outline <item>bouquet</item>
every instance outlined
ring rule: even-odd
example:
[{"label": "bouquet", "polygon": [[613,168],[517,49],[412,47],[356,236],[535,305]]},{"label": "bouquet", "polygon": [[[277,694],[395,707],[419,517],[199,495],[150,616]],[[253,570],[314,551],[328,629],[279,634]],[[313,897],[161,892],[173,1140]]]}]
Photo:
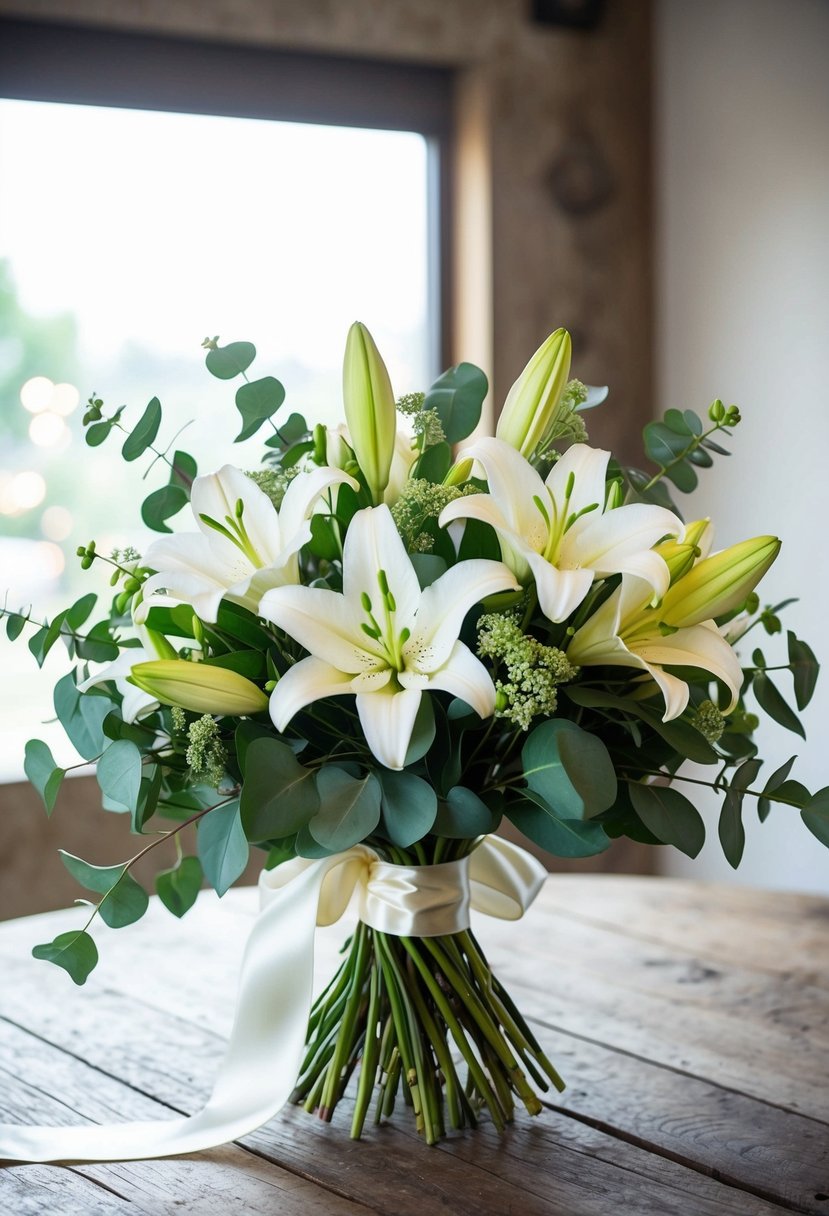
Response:
[{"label": "bouquet", "polygon": [[[119,928],[142,917],[149,897],[131,873],[136,859],[195,823],[196,850],[156,876],[157,897],[178,918],[190,909],[205,878],[221,896],[245,869],[251,845],[260,850],[267,884],[299,901],[294,880],[350,858],[381,872],[401,904],[379,916],[368,897],[340,968],[313,1006],[292,1099],[328,1121],[357,1073],[351,1134],[405,1102],[429,1144],[452,1128],[474,1125],[484,1111],[501,1130],[519,1103],[533,1115],[542,1109],[537,1091],[564,1085],[468,928],[461,888],[470,881],[507,915],[520,915],[539,878],[491,842],[503,817],[551,855],[572,858],[600,853],[617,837],[699,853],[706,830],[689,792],[704,784],[723,797],[718,836],[730,864],[738,865],[744,847],[743,804],[748,795],[764,821],[774,803],[797,809],[807,829],[829,846],[829,786],[813,795],[791,775],[793,756],[762,781],[754,734],[761,713],[802,735],[776,673],[788,671],[798,711],[812,696],[819,667],[809,646],[789,630],[782,660],[750,645],[755,630],[778,640],[782,604],[763,607],[754,589],[779,552],[779,540],[764,534],[716,552],[708,518],[684,522],[671,492],[692,490],[740,419],[737,408],[714,400],[705,417],[673,408],[643,431],[651,472],[628,467],[588,444],[584,415],[607,395],[570,377],[570,336],[559,328],[533,356],[507,397],[493,437],[473,437],[488,386],[483,372],[464,362],[443,374],[428,391],[395,398],[386,368],[367,328],[357,322],[347,336],[343,381],[345,424],[329,429],[283,411],[284,388],[273,376],[248,377],[256,352],[251,343],[205,340],[207,371],[225,381],[242,378],[234,399],[242,422],[236,441],[267,431],[261,465],[200,475],[193,455],[159,445],[163,409],[154,397],[134,425],[93,394],[83,419],[90,446],[119,438],[126,462],[151,454],[169,473],[141,507],[143,524],[161,535],[144,549],[101,554],[93,541],[77,550],[83,567],[107,571],[113,598],[92,624],[97,595],[89,593],[48,622],[5,608],[10,638],[35,625],[28,644],[39,664],[59,640],[76,664],[55,688],[55,713],[84,761],[95,763],[104,809],[126,814],[142,844],[131,858],[103,868],[64,852],[63,863],[94,899],[85,924],[33,950],[83,984],[97,962],[94,919]],[[25,770],[51,813],[64,775],[45,743],[34,739],[26,747]],[[173,533],[168,522],[184,511],[193,521]]]}]

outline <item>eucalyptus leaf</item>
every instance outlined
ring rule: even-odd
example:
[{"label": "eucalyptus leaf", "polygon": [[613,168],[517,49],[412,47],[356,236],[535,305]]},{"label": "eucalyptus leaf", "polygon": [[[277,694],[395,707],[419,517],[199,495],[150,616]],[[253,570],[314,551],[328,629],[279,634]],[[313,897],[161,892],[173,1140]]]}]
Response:
[{"label": "eucalyptus leaf", "polygon": [[320,798],[314,771],[301,765],[289,746],[272,736],[255,738],[242,745],[244,778],[241,796],[241,813],[245,836],[252,841],[276,839],[296,834],[320,809]]},{"label": "eucalyptus leaf", "polygon": [[218,347],[208,350],[205,360],[206,367],[211,374],[217,378],[224,380],[231,379],[245,372],[256,357],[256,348],[252,343],[244,341],[231,342],[223,347]]},{"label": "eucalyptus leaf", "polygon": [[145,409],[139,421],[123,443],[122,450],[122,456],[125,461],[130,462],[140,457],[152,444],[157,436],[162,416],[162,411],[160,403],[157,397],[153,397]]},{"label": "eucalyptus leaf", "polygon": [[99,956],[93,939],[87,932],[81,930],[65,932],[56,936],[52,942],[35,946],[32,950],[33,958],[50,962],[66,970],[75,984],[82,986],[97,964]]},{"label": "eucalyptus leaf", "polygon": [[795,698],[798,710],[803,710],[810,703],[815,688],[820,668],[814,654],[808,645],[797,637],[792,631],[788,631],[787,635],[789,663],[793,674]]},{"label": "eucalyptus leaf", "polygon": [[247,864],[249,855],[249,845],[242,826],[238,799],[234,799],[228,803],[211,810],[199,820],[197,831],[198,853],[205,876],[220,898],[243,872]]},{"label": "eucalyptus leaf", "polygon": [[43,800],[48,816],[52,813],[62,781],[66,771],[57,765],[47,744],[36,739],[26,742],[24,757],[24,769],[25,775],[38,792]]},{"label": "eucalyptus leaf", "polygon": [[684,795],[668,786],[646,785],[633,782],[629,787],[631,801],[637,814],[648,829],[662,842],[676,847],[691,858],[696,857],[704,844],[705,828],[702,818],[694,805]]},{"label": "eucalyptus leaf", "polygon": [[412,472],[412,476],[437,484],[442,483],[450,467],[452,455],[449,443],[442,441],[427,448],[418,459]]},{"label": "eucalyptus leaf", "polygon": [[141,517],[146,526],[155,531],[166,533],[173,531],[168,527],[166,521],[178,513],[189,502],[189,495],[186,489],[178,483],[164,486],[155,491],[145,498],[141,506]]},{"label": "eucalyptus leaf", "polygon": [[96,777],[102,791],[110,801],[119,805],[131,812],[136,811],[140,789],[142,769],[142,758],[140,750],[133,741],[122,739],[111,743],[103,753],[97,764]]},{"label": "eucalyptus leaf", "polygon": [[597,736],[590,734],[568,719],[556,718],[542,723],[531,732],[522,751],[524,775],[531,790],[539,794],[561,819],[588,819],[608,809],[616,801],[617,785],[615,771],[606,747]]},{"label": "eucalyptus leaf", "polygon": [[424,409],[436,409],[442,425],[446,441],[450,444],[456,443],[465,438],[474,430],[480,419],[482,406],[488,390],[488,380],[480,369],[469,363],[461,363],[443,373],[433,384],[425,396]]},{"label": "eucalyptus leaf", "polygon": [[511,822],[532,841],[555,856],[574,858],[592,856],[607,849],[611,841],[601,824],[589,821],[560,819],[541,796],[531,789],[522,791],[525,802],[509,804],[506,813]]},{"label": "eucalyptus leaf", "polygon": [[235,404],[242,418],[243,425],[234,442],[243,441],[257,432],[263,423],[277,411],[285,399],[285,390],[282,384],[272,376],[267,376],[244,384],[236,391]]},{"label": "eucalyptus leaf", "polygon": [[317,786],[321,808],[307,826],[311,836],[326,849],[336,852],[343,851],[360,842],[372,833],[380,821],[381,807],[381,786],[374,774],[368,773],[362,778],[354,778],[336,765],[328,764],[317,771]]},{"label": "eucalyptus leaf", "polygon": [[730,865],[736,869],[739,865],[743,855],[745,844],[745,831],[742,821],[742,791],[731,788],[726,791],[719,818],[718,833],[723,852]]},{"label": "eucalyptus leaf", "polygon": [[801,817],[805,825],[820,842],[829,848],[829,785],[816,792],[806,805],[801,811]]},{"label": "eucalyptus leaf", "polygon": [[434,741],[436,730],[432,703],[430,695],[423,695],[418,708],[410,741],[404,763],[404,767],[414,764],[426,754]]},{"label": "eucalyptus leaf", "polygon": [[54,690],[54,708],[62,726],[74,747],[84,759],[91,760],[99,756],[108,742],[102,728],[105,717],[117,707],[108,697],[91,693],[80,693],[75,684],[73,676],[70,672],[58,681]]},{"label": "eucalyptus leaf", "polygon": [[392,843],[405,849],[422,838],[432,829],[437,814],[438,804],[436,793],[428,782],[409,772],[384,769],[378,773],[382,789],[381,804],[383,829]]},{"label": "eucalyptus leaf", "polygon": [[474,791],[462,786],[456,786],[448,791],[446,798],[439,801],[433,827],[434,834],[453,839],[465,839],[487,834],[495,830],[500,820],[500,815],[493,811]]},{"label": "eucalyptus leaf", "polygon": [[791,731],[798,734],[805,739],[805,732],[802,724],[786,702],[776,686],[764,672],[756,672],[752,684],[752,689],[758,703],[772,719],[782,726]]},{"label": "eucalyptus leaf", "polygon": [[68,872],[85,888],[103,896],[98,905],[98,912],[104,922],[111,928],[120,928],[133,923],[143,916],[148,906],[148,897],[143,888],[126,869],[126,862],[115,866],[96,866],[63,850],[58,851]]},{"label": "eucalyptus leaf", "polygon": [[202,866],[197,857],[185,855],[174,868],[157,873],[155,881],[157,894],[164,905],[172,914],[179,918],[185,915],[195,902],[202,884],[203,876]]}]

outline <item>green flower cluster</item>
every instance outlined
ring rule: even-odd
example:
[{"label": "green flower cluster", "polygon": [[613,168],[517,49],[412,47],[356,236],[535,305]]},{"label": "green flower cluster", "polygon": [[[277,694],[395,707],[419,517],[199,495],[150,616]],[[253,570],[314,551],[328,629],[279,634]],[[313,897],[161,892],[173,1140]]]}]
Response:
[{"label": "green flower cluster", "polygon": [[401,496],[391,509],[394,521],[408,551],[423,553],[431,552],[435,538],[424,528],[428,521],[436,519],[447,504],[459,497],[478,492],[476,486],[469,484],[463,487],[456,487],[433,483],[423,478],[413,478],[406,483]]},{"label": "green flower cluster", "polygon": [[424,408],[425,394],[420,392],[403,395],[396,403],[397,412],[410,419],[415,436],[422,439],[421,445],[423,449],[441,442],[445,439],[445,433],[436,408]]},{"label": "green flower cluster", "polygon": [[279,509],[290,481],[296,476],[299,470],[296,466],[287,467],[280,466],[276,467],[251,471],[247,471],[246,475],[269,497],[275,508]]},{"label": "green flower cluster", "polygon": [[693,724],[709,743],[718,743],[726,727],[726,720],[724,716],[711,700],[706,700],[701,703],[692,719]]},{"label": "green flower cluster", "polygon": [[529,729],[533,718],[539,715],[553,716],[557,707],[557,686],[574,678],[579,671],[559,648],[545,645],[533,636],[523,633],[515,612],[483,614],[478,623],[478,655],[489,658],[505,668],[506,679],[496,678],[496,716],[506,718],[523,730]]},{"label": "green flower cluster", "polygon": [[218,726],[210,714],[206,714],[191,723],[188,729],[188,746],[186,754],[186,760],[193,776],[197,781],[203,781],[214,789],[219,786],[224,776],[227,759],[227,752],[221,740]]},{"label": "green flower cluster", "polygon": [[552,444],[564,440],[579,443],[588,442],[588,434],[582,415],[576,412],[578,408],[587,398],[587,389],[581,381],[572,378],[567,384],[558,402],[548,430],[544,437],[543,446],[545,450]]}]

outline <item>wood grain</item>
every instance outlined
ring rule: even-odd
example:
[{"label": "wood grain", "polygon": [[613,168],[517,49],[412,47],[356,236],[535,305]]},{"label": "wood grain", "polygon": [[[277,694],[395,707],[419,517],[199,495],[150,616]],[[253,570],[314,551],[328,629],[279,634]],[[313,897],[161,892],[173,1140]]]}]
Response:
[{"label": "wood grain", "polygon": [[[436,1150],[426,1150],[401,1114],[356,1144],[348,1139],[348,1110],[327,1126],[292,1108],[236,1146],[173,1161],[78,1167],[15,1166],[0,1175],[0,1210],[54,1210],[47,1189],[66,1177],[66,1211],[120,1212],[119,1202],[146,1212],[228,1211],[232,1195],[243,1199],[245,1211],[419,1213],[425,1208],[447,1216],[462,1210],[527,1214],[688,1213],[759,1216],[782,1211],[825,1213],[829,1191],[829,1113],[826,1108],[825,996],[829,918],[820,916],[824,901],[784,896],[776,917],[773,897],[673,881],[565,876],[553,878],[520,926],[480,919],[479,937],[569,1083],[536,1121],[521,1116],[502,1140],[488,1127],[452,1136]],[[239,952],[253,913],[253,892],[240,890],[220,902],[205,893],[185,923],[174,922],[154,901],[147,918],[131,930],[101,933],[103,963],[85,990],[72,990],[65,975],[25,957],[31,945],[74,921],[75,911],[10,922],[0,929],[0,1095],[0,1118],[52,1121],[143,1117],[196,1110],[208,1094],[232,1011]],[[712,960],[704,943],[745,938],[763,907],[765,948],[728,962],[724,945]],[[790,957],[788,971],[771,963],[798,922],[798,904],[812,928],[801,933],[814,950]],[[319,932],[318,970],[330,971],[346,924]],[[806,1011],[817,1030],[796,1037],[774,1012],[783,1000],[787,1010]],[[39,1207],[19,1207],[30,1176]]]}]

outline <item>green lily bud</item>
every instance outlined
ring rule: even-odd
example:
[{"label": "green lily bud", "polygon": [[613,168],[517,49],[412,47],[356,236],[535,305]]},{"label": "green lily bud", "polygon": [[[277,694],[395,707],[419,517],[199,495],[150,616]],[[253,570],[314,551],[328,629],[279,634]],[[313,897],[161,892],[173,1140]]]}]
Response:
[{"label": "green lily bud", "polygon": [[444,479],[443,484],[449,486],[457,486],[461,485],[468,480],[472,473],[474,462],[472,459],[460,457],[452,466],[449,470]]},{"label": "green lily bud", "polygon": [[739,543],[696,563],[692,569],[669,588],[663,599],[659,615],[664,624],[681,628],[719,617],[740,608],[777,556],[782,542],[772,536],[761,536]]},{"label": "green lily bud", "polygon": [[510,390],[497,423],[496,436],[520,451],[526,458],[530,457],[549,429],[560,397],[568,381],[571,357],[571,340],[568,332],[560,328],[551,335],[534,354]]},{"label": "green lily bud", "polygon": [[346,419],[354,451],[369,488],[374,505],[382,503],[394,452],[396,429],[396,411],[394,394],[386,367],[366,326],[356,321],[349,330],[343,368],[343,394]]},{"label": "green lily bud", "polygon": [[700,543],[709,525],[709,519],[702,519],[686,525],[683,542],[668,540],[656,546],[655,550],[668,565],[671,585],[687,575],[701,555]]},{"label": "green lily bud", "polygon": [[132,667],[129,681],[161,703],[178,707],[202,714],[219,714],[231,716],[247,716],[267,710],[268,698],[252,681],[229,669],[210,665],[203,662],[190,662],[175,658],[139,663]]}]

